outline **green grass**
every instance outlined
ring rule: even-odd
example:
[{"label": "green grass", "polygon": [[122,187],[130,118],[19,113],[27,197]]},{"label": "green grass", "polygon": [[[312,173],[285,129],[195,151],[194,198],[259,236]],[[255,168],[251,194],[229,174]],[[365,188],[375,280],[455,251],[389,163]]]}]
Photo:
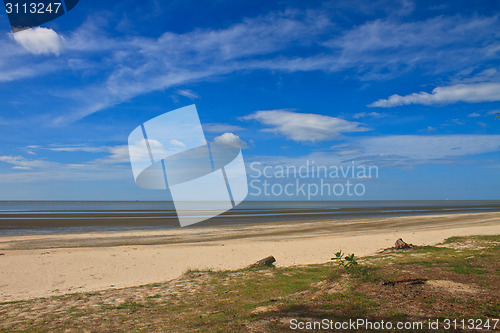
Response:
[{"label": "green grass", "polygon": [[113,308],[116,309],[120,310],[124,309],[130,312],[134,312],[145,306],[145,304],[136,302],[125,302],[118,305]]},{"label": "green grass", "polygon": [[483,312],[485,316],[496,318],[500,318],[500,303],[494,303],[496,304],[491,304],[483,305],[482,308],[482,312]]},{"label": "green grass", "polygon": [[477,235],[473,236],[456,236],[448,238],[442,243],[444,244],[461,243],[469,242],[469,241],[486,243],[499,242],[500,242],[500,235]]},{"label": "green grass", "polygon": [[448,265],[453,268],[451,269],[455,272],[459,274],[463,274],[467,275],[474,274],[485,274],[486,272],[487,271],[480,269],[484,266],[478,265],[472,265],[467,263],[461,262],[455,262]]}]

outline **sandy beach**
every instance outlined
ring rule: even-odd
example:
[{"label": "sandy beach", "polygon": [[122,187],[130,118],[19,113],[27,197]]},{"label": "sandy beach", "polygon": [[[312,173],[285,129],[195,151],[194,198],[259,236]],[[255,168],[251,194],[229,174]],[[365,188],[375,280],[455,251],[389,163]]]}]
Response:
[{"label": "sandy beach", "polygon": [[418,245],[432,245],[452,236],[500,233],[500,212],[486,213],[367,218],[297,222],[284,222],[267,224],[142,231],[14,236],[0,236],[0,302],[10,301],[80,292],[87,292],[112,288],[120,288],[165,281],[176,278],[189,269],[235,269],[244,267],[268,255],[276,256],[276,266],[285,266],[327,262],[336,251],[353,252],[359,256],[373,254],[379,249],[392,246],[397,238],[402,237],[405,241]]}]

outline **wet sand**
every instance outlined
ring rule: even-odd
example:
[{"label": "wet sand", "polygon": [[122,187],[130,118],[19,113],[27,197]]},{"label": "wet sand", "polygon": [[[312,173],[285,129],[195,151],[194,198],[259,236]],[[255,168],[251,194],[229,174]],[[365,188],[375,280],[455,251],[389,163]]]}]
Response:
[{"label": "wet sand", "polygon": [[78,292],[87,292],[111,288],[118,288],[165,281],[176,278],[188,269],[235,269],[244,267],[268,255],[274,255],[278,266],[284,266],[326,262],[340,249],[360,256],[372,254],[379,249],[392,246],[395,240],[400,237],[415,245],[428,245],[437,243],[451,236],[482,234],[500,234],[500,213],[485,213],[366,218],[269,223],[196,228],[39,235],[0,236],[0,301],[8,301]]}]

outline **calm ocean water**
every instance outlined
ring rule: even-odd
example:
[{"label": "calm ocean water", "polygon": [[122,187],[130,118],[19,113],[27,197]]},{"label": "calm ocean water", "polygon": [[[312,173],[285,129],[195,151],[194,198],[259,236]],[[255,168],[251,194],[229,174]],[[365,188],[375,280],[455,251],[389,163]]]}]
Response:
[{"label": "calm ocean water", "polygon": [[[61,201],[0,201],[0,235],[71,232],[174,228],[179,227],[173,202],[117,202]],[[273,222],[335,219],[390,216],[397,216],[483,212],[500,212],[500,201],[401,201],[280,201],[268,202],[247,201],[222,215],[205,221],[194,226],[239,224]],[[197,205],[198,211],[191,213],[204,216],[204,211],[209,210],[209,203],[205,208]]]}]

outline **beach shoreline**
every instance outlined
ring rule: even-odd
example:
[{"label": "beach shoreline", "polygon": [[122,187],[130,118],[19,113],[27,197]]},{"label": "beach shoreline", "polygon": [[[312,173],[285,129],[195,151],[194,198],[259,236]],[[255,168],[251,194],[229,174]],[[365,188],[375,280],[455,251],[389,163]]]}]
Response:
[{"label": "beach shoreline", "polygon": [[452,214],[365,218],[313,221],[285,222],[248,225],[232,225],[216,227],[201,227],[178,229],[122,231],[64,234],[49,234],[0,236],[0,302],[12,301],[80,292],[89,292],[114,288],[121,288],[159,282],[175,279],[188,269],[239,269],[269,255],[275,256],[277,266],[291,266],[327,262],[338,249],[361,256],[373,254],[379,249],[392,246],[397,238],[402,237],[405,241],[418,245],[430,245],[438,243],[451,236],[500,234],[500,212],[485,213]]}]

